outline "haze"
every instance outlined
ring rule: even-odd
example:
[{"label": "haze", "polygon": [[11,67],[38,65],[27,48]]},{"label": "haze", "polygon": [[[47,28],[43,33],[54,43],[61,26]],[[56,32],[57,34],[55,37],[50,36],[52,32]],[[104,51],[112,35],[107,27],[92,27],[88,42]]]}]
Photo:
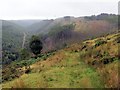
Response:
[{"label": "haze", "polygon": [[88,0],[83,0],[85,1],[79,0],[0,0],[0,19],[8,20],[25,19],[52,19],[65,16],[73,16],[77,17],[82,16],[96,15],[102,13],[108,13],[117,14],[118,12],[118,0],[96,0],[89,0],[89,3]]}]

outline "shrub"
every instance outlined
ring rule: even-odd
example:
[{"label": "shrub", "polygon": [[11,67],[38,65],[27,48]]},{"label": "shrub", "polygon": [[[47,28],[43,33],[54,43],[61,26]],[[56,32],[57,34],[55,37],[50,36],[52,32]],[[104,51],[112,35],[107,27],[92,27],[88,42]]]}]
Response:
[{"label": "shrub", "polygon": [[98,58],[102,57],[102,55],[100,51],[101,50],[97,51],[99,50],[93,50],[92,53],[92,57],[94,58]]},{"label": "shrub", "polygon": [[31,68],[30,70],[29,68],[25,70],[26,75],[27,74],[31,72]]},{"label": "shrub", "polygon": [[86,48],[88,46],[84,45],[83,45],[81,49],[82,50]]},{"label": "shrub", "polygon": [[114,40],[118,43],[120,43],[120,37],[118,37]]},{"label": "shrub", "polygon": [[94,65],[98,65],[100,63],[96,60],[93,60],[91,64]]},{"label": "shrub", "polygon": [[14,68],[12,67],[8,67],[2,70],[2,82],[8,81],[12,81],[11,80],[18,77],[19,76],[19,72]]},{"label": "shrub", "polygon": [[95,42],[95,47],[97,47],[103,44],[107,43],[107,42],[101,39],[97,40]]},{"label": "shrub", "polygon": [[103,64],[107,64],[112,62],[117,59],[114,57],[103,57],[101,60],[101,61]]},{"label": "shrub", "polygon": [[104,51],[103,56],[109,56],[109,53]]},{"label": "shrub", "polygon": [[30,58],[29,57],[29,51],[26,49],[21,49],[20,54],[20,59],[23,60]]}]

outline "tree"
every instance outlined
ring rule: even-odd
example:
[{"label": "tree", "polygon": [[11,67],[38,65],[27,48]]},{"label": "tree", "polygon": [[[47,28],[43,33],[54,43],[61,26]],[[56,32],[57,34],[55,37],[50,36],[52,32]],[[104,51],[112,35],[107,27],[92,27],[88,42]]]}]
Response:
[{"label": "tree", "polygon": [[25,49],[21,49],[20,54],[20,59],[23,60],[30,58],[29,57],[29,51],[28,50],[24,48]]},{"label": "tree", "polygon": [[39,38],[38,36],[33,35],[30,41],[30,48],[34,55],[35,53],[36,57],[39,53],[40,54],[43,47],[42,43]]}]

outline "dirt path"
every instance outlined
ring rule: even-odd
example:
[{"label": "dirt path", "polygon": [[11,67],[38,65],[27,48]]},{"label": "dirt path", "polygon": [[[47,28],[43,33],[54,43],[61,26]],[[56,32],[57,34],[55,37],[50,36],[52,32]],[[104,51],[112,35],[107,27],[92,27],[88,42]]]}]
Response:
[{"label": "dirt path", "polygon": [[27,36],[25,32],[23,32],[24,36],[23,37],[22,49],[24,48],[25,40],[26,40],[26,36]]}]

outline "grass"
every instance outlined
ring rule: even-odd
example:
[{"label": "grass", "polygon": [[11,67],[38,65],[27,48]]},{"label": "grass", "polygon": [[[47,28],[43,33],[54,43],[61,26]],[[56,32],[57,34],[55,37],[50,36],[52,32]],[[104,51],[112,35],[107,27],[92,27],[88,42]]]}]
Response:
[{"label": "grass", "polygon": [[[80,53],[72,53],[72,54],[68,52],[64,52],[66,56],[61,62],[56,65],[56,64],[48,69],[46,69],[43,71],[39,73],[31,73],[26,75],[26,74],[20,77],[20,78],[5,84],[3,84],[3,87],[12,87],[19,86],[19,82],[21,87],[25,85],[21,85],[21,81],[25,83],[26,87],[30,87],[32,88],[36,87],[40,88],[44,87],[55,88],[59,87],[62,88],[81,88],[86,87],[90,88],[91,86],[91,88],[100,87],[105,87],[102,84],[102,83],[98,74],[94,69],[89,67],[88,65],[84,64],[84,62],[80,61],[79,54]],[[12,84],[15,83],[17,84]]]},{"label": "grass", "polygon": [[[94,48],[95,42],[98,39],[86,41],[89,43],[84,42],[82,43],[87,44],[85,48],[83,49],[82,49],[84,45],[80,44],[74,44],[70,46],[67,48],[57,51],[55,54],[48,57],[45,57],[46,60],[41,60],[45,58],[38,58],[35,63],[30,66],[31,68],[31,72],[28,74],[24,74],[19,78],[2,84],[3,86],[3,88],[10,87],[8,88],[15,87],[20,87],[39,88],[104,88],[117,87],[118,83],[118,67],[119,59],[115,58],[116,59],[112,62],[104,65],[103,63],[97,64],[96,67],[94,65],[88,64],[88,62],[92,63],[95,59],[97,62],[99,61],[103,58],[108,57],[116,57],[118,49],[117,47],[117,43],[112,43],[115,39],[114,35],[110,36],[107,36],[110,38],[108,42],[107,43],[103,43],[97,47],[95,47]],[[105,39],[107,38],[102,38]],[[97,53],[97,57],[96,55]]]}]

